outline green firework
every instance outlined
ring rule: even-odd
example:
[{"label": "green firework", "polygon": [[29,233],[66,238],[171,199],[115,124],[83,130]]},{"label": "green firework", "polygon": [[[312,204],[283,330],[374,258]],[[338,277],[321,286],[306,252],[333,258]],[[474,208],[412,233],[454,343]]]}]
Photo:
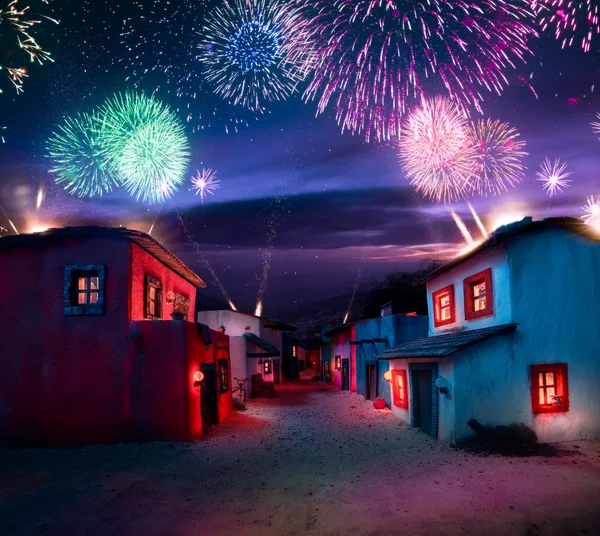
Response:
[{"label": "green firework", "polygon": [[174,113],[162,103],[141,93],[128,92],[112,96],[101,109],[103,145],[108,149],[120,180],[127,191],[138,200],[151,204],[163,202],[176,192],[185,179],[190,159],[189,146],[184,127]]},{"label": "green firework", "polygon": [[62,184],[68,193],[91,197],[109,192],[119,184],[108,152],[103,142],[103,133],[102,121],[98,113],[79,114],[73,118],[67,118],[49,140],[47,145],[48,155],[53,160],[53,166],[49,171],[55,175],[54,180],[57,184]]}]

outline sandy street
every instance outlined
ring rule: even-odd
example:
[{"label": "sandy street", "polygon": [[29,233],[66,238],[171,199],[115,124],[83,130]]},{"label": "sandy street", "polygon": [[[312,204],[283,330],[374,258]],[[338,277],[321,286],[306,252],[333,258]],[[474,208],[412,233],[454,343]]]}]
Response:
[{"label": "sandy street", "polygon": [[235,412],[228,421],[212,429],[205,439],[194,443],[123,444],[67,450],[0,449],[0,535],[42,534],[71,535],[169,534],[178,535],[339,535],[531,535],[600,534],[600,440],[564,444],[573,453],[560,457],[507,458],[475,456],[441,444],[402,424],[387,410],[378,411],[357,395],[336,391],[320,383],[305,381],[279,388],[276,399],[251,401],[246,412]]}]

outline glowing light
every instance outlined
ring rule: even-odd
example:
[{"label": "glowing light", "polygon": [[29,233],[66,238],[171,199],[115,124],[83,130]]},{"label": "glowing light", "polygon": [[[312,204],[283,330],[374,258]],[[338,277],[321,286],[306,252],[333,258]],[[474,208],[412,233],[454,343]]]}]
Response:
[{"label": "glowing light", "polygon": [[347,312],[346,315],[345,315],[342,323],[345,324],[347,323],[349,316],[349,312]]},{"label": "glowing light", "polygon": [[10,225],[16,234],[18,235],[20,234],[15,225],[11,220],[7,218]]},{"label": "glowing light", "polygon": [[193,187],[196,191],[196,195],[200,195],[203,204],[206,193],[214,195],[214,190],[219,189],[219,180],[216,179],[216,172],[210,169],[204,169],[201,171],[197,171],[197,175],[192,180]]},{"label": "glowing light", "polygon": [[41,233],[46,231],[51,228],[50,227],[42,224],[37,223],[33,223],[28,226],[26,232],[30,234],[35,233]]},{"label": "glowing light", "polygon": [[477,193],[499,195],[523,180],[524,173],[523,158],[528,154],[523,150],[526,143],[519,139],[519,133],[508,124],[487,119],[478,121],[472,125],[472,135],[475,140],[477,151],[476,160],[477,164],[472,187]]},{"label": "glowing light", "polygon": [[486,229],[474,208],[469,202],[468,204],[469,208],[475,220],[478,227],[481,232],[483,237],[487,238],[489,234]]},{"label": "glowing light", "polygon": [[288,55],[288,50],[295,48],[295,42],[303,40],[306,26],[293,3],[279,0],[226,0],[212,11],[202,32],[198,58],[202,64],[205,78],[213,87],[215,93],[226,100],[261,113],[268,101],[285,100],[295,89],[298,82],[305,77],[305,61],[300,53],[295,55],[293,61]]},{"label": "glowing light", "polygon": [[437,97],[423,102],[422,106],[411,113],[399,144],[399,157],[406,176],[417,191],[439,203],[441,200],[445,203],[465,197],[472,190],[471,179],[475,170],[476,149],[474,140],[470,133],[466,119],[452,102],[444,98]]},{"label": "glowing light", "polygon": [[596,199],[593,195],[587,197],[587,204],[581,209],[585,212],[582,217],[585,223],[593,227],[598,230],[600,230],[600,197],[596,197]]},{"label": "glowing light", "polygon": [[474,241],[471,235],[463,221],[452,209],[451,214],[456,224],[467,244],[472,244]]},{"label": "glowing light", "polygon": [[597,116],[598,121],[596,122],[592,122],[591,125],[594,133],[598,135],[600,135],[600,113],[598,113]]},{"label": "glowing light", "polygon": [[553,32],[556,39],[561,41],[562,48],[578,45],[586,52],[590,51],[594,35],[600,34],[600,18],[599,14],[600,4],[597,0],[534,0],[531,5],[538,17],[539,24],[543,32],[549,29]]},{"label": "glowing light", "polygon": [[338,122],[343,129],[382,141],[397,140],[400,135],[402,116],[433,89],[441,89],[464,110],[474,108],[480,111],[484,92],[501,93],[508,84],[506,73],[529,56],[528,38],[537,35],[531,25],[534,21],[527,1],[487,0],[483,2],[460,0],[428,0],[408,2],[400,0],[317,0],[303,4],[313,30],[307,39],[302,40],[300,50],[306,49],[317,57],[311,65],[313,72],[304,96],[306,100],[317,100],[319,113],[323,113],[331,102],[336,108]]},{"label": "glowing light", "polygon": [[[12,46],[7,50],[0,50],[0,71],[4,71],[17,93],[23,92],[24,79],[28,77],[27,69],[22,65],[9,65],[4,62],[11,61],[20,62],[20,52],[24,52],[30,63],[36,62],[41,65],[46,61],[54,61],[49,52],[45,51],[37,42],[34,36],[34,28],[43,21],[28,18],[29,6],[24,8],[17,7],[19,0],[11,0],[5,9],[0,9],[0,26],[2,30],[2,36],[5,42],[10,41]],[[39,19],[46,19],[58,25],[58,21],[43,15]]]},{"label": "glowing light", "polygon": [[173,195],[184,181],[190,158],[189,146],[184,127],[170,109],[161,102],[142,93],[127,92],[108,99],[102,108],[102,145],[108,149],[110,157],[114,163],[114,168],[125,189],[135,198],[149,204],[161,203]]},{"label": "glowing light", "polygon": [[518,222],[525,218],[526,214],[519,212],[508,212],[496,217],[492,225],[493,231],[503,226]]},{"label": "glowing light", "polygon": [[535,174],[539,177],[537,180],[543,182],[543,188],[550,197],[558,192],[562,192],[563,189],[569,187],[571,181],[566,179],[572,174],[570,172],[566,172],[567,164],[565,163],[561,163],[558,159],[553,163],[547,158],[542,162],[540,171]]},{"label": "glowing light", "polygon": [[42,186],[39,187],[36,199],[36,210],[39,210],[43,202],[44,196],[44,190]]},{"label": "glowing light", "polygon": [[262,315],[263,305],[262,301],[258,300],[260,301],[258,302],[255,310],[254,316],[260,317]]},{"label": "glowing light", "polygon": [[228,300],[228,303],[230,307],[233,311],[237,311],[237,309],[231,300]]},{"label": "glowing light", "polygon": [[477,248],[483,242],[479,241],[473,241],[472,243],[468,244],[462,248],[459,252],[458,256],[462,256],[467,254],[471,252]]}]

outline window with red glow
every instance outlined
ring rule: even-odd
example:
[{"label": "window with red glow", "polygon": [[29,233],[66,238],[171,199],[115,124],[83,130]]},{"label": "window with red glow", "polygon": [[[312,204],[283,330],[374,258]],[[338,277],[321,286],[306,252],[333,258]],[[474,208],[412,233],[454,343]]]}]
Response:
[{"label": "window with red glow", "polygon": [[492,269],[487,269],[464,280],[465,319],[471,320],[486,316],[493,315],[493,300]]},{"label": "window with red glow", "polygon": [[271,374],[272,371],[271,366],[271,361],[269,360],[265,360],[264,363],[264,374]]},{"label": "window with red glow", "polygon": [[94,304],[98,303],[99,295],[99,278],[97,272],[91,272],[93,273],[79,275],[77,282],[77,305]]},{"label": "window with red glow", "polygon": [[146,285],[145,292],[146,296],[145,305],[145,318],[150,319],[162,319],[162,283],[158,280],[150,276],[146,276]]},{"label": "window with red glow", "polygon": [[548,364],[546,365],[531,365],[530,371],[531,377],[531,387],[532,409],[534,414],[565,412],[569,410],[568,383],[568,364]]},{"label": "window with red glow", "polygon": [[406,409],[408,408],[407,385],[407,378],[405,370],[392,370],[392,380],[393,402],[395,406]]},{"label": "window with red glow", "polygon": [[432,299],[434,311],[434,326],[438,327],[454,323],[455,321],[455,310],[454,285],[450,285],[437,291],[432,294]]},{"label": "window with red glow", "polygon": [[293,357],[297,357],[297,346],[295,345],[292,346],[293,353]]},{"label": "window with red glow", "polygon": [[335,370],[340,370],[341,368],[341,356],[335,356]]}]

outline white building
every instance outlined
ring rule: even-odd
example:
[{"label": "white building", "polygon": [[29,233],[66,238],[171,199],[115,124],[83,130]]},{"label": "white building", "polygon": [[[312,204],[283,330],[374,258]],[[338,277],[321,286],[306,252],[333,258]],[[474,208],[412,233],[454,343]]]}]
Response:
[{"label": "white building", "polygon": [[486,426],[524,424],[532,428],[542,443],[600,437],[600,233],[574,218],[553,218],[535,222],[527,218],[520,222],[499,228],[484,243],[426,277],[429,317],[429,337],[407,343],[383,353],[378,359],[390,360],[393,412],[403,420],[442,440],[451,442],[474,433],[467,423],[471,418]]},{"label": "white building", "polygon": [[[265,381],[269,381],[278,384],[285,381],[284,368],[287,364],[287,358],[293,358],[286,355],[287,346],[284,335],[287,332],[296,331],[295,327],[287,325],[279,321],[230,310],[217,310],[213,311],[198,311],[197,316],[197,322],[215,330],[224,330],[230,338],[230,357],[232,378],[242,379],[249,378],[244,387],[250,395],[252,375],[260,373]],[[288,352],[293,352],[293,346]]]}]

